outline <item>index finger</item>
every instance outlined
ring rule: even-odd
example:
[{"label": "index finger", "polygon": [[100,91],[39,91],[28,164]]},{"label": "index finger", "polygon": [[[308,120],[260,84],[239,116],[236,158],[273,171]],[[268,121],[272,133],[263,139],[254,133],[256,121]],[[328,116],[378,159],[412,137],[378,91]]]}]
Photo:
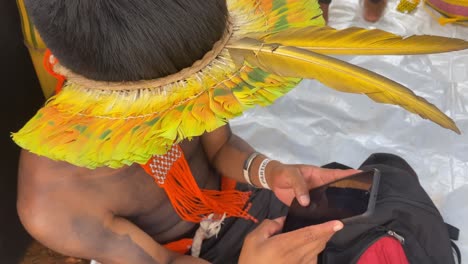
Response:
[{"label": "index finger", "polygon": [[329,183],[346,177],[357,173],[362,172],[360,170],[350,169],[345,170],[337,169],[329,169],[312,166],[303,165],[300,168],[302,174],[307,180],[308,185],[309,189],[325,185]]}]

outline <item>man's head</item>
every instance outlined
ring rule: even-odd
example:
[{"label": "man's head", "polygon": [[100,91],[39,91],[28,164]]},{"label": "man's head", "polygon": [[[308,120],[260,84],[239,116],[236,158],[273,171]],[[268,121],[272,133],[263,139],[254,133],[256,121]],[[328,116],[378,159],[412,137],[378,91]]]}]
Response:
[{"label": "man's head", "polygon": [[214,43],[221,39],[225,29],[227,17],[226,0],[25,0],[26,7],[43,40],[59,60],[62,65],[90,79],[102,81],[133,81],[163,77],[177,72],[191,65],[213,47]]}]

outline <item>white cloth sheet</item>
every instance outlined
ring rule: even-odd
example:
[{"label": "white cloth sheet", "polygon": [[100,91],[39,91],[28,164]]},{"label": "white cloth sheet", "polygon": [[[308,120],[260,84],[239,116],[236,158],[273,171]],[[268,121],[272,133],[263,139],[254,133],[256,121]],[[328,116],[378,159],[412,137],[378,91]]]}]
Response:
[{"label": "white cloth sheet", "polygon": [[[456,121],[463,134],[458,135],[397,107],[375,103],[365,96],[343,93],[332,90],[313,80],[305,80],[295,89],[272,106],[267,108],[257,108],[234,120],[231,124],[235,132],[265,154],[282,161],[321,165],[332,161],[336,161],[355,167],[372,153],[379,152],[395,153],[406,159],[419,175],[423,185],[441,211],[447,222],[460,228],[461,232],[459,246],[466,262],[468,258],[468,50],[455,52],[431,55],[403,56],[349,56],[340,58],[362,67],[370,69],[405,85],[437,106]],[[362,9],[358,0],[333,0],[330,11],[330,25],[336,28],[343,28],[351,26],[382,29],[405,36],[415,34],[429,34],[456,37],[468,40],[468,27],[449,25],[442,27],[420,7],[415,13],[408,15],[395,11],[397,0],[390,0],[384,16],[380,21],[374,24],[365,22],[362,17]]]}]

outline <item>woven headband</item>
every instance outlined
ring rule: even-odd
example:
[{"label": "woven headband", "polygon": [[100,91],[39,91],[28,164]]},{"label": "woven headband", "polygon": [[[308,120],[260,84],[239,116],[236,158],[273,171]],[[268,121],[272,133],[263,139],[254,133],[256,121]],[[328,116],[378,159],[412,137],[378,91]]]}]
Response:
[{"label": "woven headband", "polygon": [[206,53],[203,58],[197,61],[191,66],[184,69],[174,74],[164,77],[152,80],[144,80],[132,82],[109,82],[92,80],[78,74],[67,68],[59,63],[55,63],[53,70],[57,73],[66,77],[69,82],[91,89],[106,90],[113,90],[117,91],[122,90],[128,91],[129,90],[135,90],[149,88],[162,87],[178,81],[183,81],[189,77],[199,72],[210,64],[215,58],[219,56],[232,36],[232,28],[229,22],[227,29],[221,40],[216,42],[211,50]]}]

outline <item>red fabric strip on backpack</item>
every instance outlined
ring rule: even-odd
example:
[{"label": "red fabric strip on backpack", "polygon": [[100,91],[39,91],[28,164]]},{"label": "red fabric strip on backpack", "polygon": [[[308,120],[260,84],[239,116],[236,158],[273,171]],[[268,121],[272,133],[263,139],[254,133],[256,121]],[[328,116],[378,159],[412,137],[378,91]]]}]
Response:
[{"label": "red fabric strip on backpack", "polygon": [[409,264],[407,258],[400,242],[393,238],[389,237],[383,237],[369,247],[362,255],[356,264],[373,264],[377,263],[382,264]]}]

